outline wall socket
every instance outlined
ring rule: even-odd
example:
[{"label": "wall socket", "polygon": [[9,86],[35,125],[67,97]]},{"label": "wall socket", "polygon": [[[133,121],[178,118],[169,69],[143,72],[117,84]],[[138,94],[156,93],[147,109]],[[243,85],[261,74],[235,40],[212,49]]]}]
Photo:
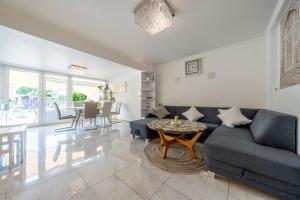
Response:
[{"label": "wall socket", "polygon": [[216,72],[209,72],[208,75],[208,79],[215,79],[216,77]]}]

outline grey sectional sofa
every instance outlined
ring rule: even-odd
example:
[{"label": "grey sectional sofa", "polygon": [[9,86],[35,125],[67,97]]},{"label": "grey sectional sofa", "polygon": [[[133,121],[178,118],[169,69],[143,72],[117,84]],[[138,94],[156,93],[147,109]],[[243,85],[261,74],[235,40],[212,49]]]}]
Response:
[{"label": "grey sectional sofa", "polygon": [[[282,199],[295,200],[300,200],[300,157],[296,153],[296,130],[297,118],[290,115],[263,109],[240,109],[245,116],[253,121],[250,125],[233,128],[222,126],[221,122],[217,116],[219,108],[215,107],[196,107],[205,117],[199,120],[207,125],[207,129],[201,137],[199,141],[204,143],[204,152],[205,162],[209,170],[221,175],[229,177],[243,182],[259,189],[275,195]],[[156,117],[150,114],[143,119],[130,122],[131,132],[134,136],[137,135],[146,139],[150,139],[158,137],[157,132],[150,130],[147,126],[147,122],[154,119]],[[187,106],[165,106],[170,113],[169,118],[173,118],[176,114],[182,119],[186,118],[181,114],[190,108]]]}]

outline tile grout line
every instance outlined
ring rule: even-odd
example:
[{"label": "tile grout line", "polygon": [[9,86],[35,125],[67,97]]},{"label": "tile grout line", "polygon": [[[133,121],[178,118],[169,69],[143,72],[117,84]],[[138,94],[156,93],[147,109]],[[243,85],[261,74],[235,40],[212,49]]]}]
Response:
[{"label": "tile grout line", "polygon": [[[107,178],[110,176],[111,176],[127,167],[131,165],[133,165],[127,162],[125,163],[129,164],[125,166],[120,169],[117,170],[111,174],[107,176],[106,176],[101,180],[97,182],[91,186],[90,186],[84,178],[80,173],[78,169],[79,167],[74,168],[74,169],[78,175],[82,178],[85,184],[91,189],[96,185],[102,182]],[[82,166],[84,166],[83,164]]]},{"label": "tile grout line", "polygon": [[183,196],[187,199],[189,200],[193,200],[185,194],[177,190],[175,190],[177,189],[167,184],[164,184],[169,187]]},{"label": "tile grout line", "polygon": [[[115,153],[112,151],[111,154],[112,154],[118,158],[129,164],[128,166],[131,165],[136,164],[134,163],[138,162],[138,160],[132,163],[128,162],[127,160],[123,158],[119,155]],[[122,169],[123,169],[123,168],[122,167]]]},{"label": "tile grout line", "polygon": [[82,176],[77,169],[76,167],[75,169],[74,169],[76,174],[80,177],[87,186],[89,188],[87,190],[91,189],[91,188],[87,182],[84,178],[83,176],[82,178]]},{"label": "tile grout line", "polygon": [[135,193],[139,196],[144,200],[146,200],[143,196],[139,194],[136,190],[129,185],[123,180],[115,174],[111,174],[114,176],[128,187]]},{"label": "tile grout line", "polygon": [[[185,197],[189,200],[192,200],[190,197],[186,196],[187,195],[183,193],[177,190],[177,189],[170,185],[166,183],[165,182],[166,185],[177,192]],[[173,175],[172,174],[172,176],[173,176]]]},{"label": "tile grout line", "polygon": [[[79,175],[82,180],[83,178],[84,183],[86,184],[88,188],[85,190],[83,191],[91,191],[96,185],[101,183],[105,181],[108,177],[113,176],[115,177],[127,186],[134,192],[143,199],[145,200],[145,198],[144,198],[139,194],[125,182],[116,175],[115,172],[99,181],[99,182],[96,183],[91,186],[86,182],[86,181],[81,175],[77,169],[75,169],[77,174]],[[115,171],[117,172],[123,169],[122,167],[122,169]],[[128,167],[127,165],[126,167]],[[74,198],[74,195],[73,196]]]},{"label": "tile grout line", "polygon": [[156,189],[150,197],[149,199],[151,199],[156,192],[157,194],[157,192],[169,179],[174,175],[172,174],[171,173],[170,177],[169,177]]}]

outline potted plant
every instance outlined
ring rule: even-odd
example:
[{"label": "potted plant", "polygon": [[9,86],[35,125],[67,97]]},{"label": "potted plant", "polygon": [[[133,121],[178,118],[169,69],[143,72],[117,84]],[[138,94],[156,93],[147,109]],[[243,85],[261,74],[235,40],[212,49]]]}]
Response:
[{"label": "potted plant", "polygon": [[83,105],[81,104],[87,100],[87,95],[84,94],[79,92],[74,92],[73,95],[73,99],[72,97],[74,104],[74,106],[78,106]]},{"label": "potted plant", "polygon": [[112,88],[110,88],[108,83],[104,84],[106,85],[102,85],[98,86],[98,88],[103,97],[101,100],[105,102],[115,102],[115,96],[114,98],[113,93],[111,89]]}]

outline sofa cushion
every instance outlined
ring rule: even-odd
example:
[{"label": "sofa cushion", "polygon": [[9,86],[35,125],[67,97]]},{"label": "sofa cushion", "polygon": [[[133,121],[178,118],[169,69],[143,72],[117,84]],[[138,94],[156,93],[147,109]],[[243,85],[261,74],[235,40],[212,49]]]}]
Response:
[{"label": "sofa cushion", "polygon": [[221,120],[217,117],[218,113],[219,115],[218,108],[214,107],[196,107],[199,111],[200,112],[205,116],[199,120],[199,121],[207,123],[221,124]]},{"label": "sofa cushion", "polygon": [[204,117],[204,115],[198,111],[195,107],[191,106],[193,107],[190,107],[190,109],[183,113],[182,112],[183,116],[185,116],[188,120],[192,121],[196,121],[203,117]]},{"label": "sofa cushion", "polygon": [[158,106],[156,107],[151,110],[151,114],[153,114],[159,118],[162,119],[166,117],[170,114],[167,109],[163,106]]},{"label": "sofa cushion", "polygon": [[176,114],[179,118],[180,119],[186,119],[184,120],[188,119],[182,114],[187,111],[188,111],[190,107],[188,106],[177,106],[176,108],[176,112],[175,116]]},{"label": "sofa cushion", "polygon": [[145,118],[159,118],[157,116],[151,113],[147,113],[145,116]]},{"label": "sofa cushion", "polygon": [[259,110],[260,109],[246,108],[241,108],[241,113],[246,117],[251,120],[253,120],[253,119]]},{"label": "sofa cushion", "polygon": [[251,126],[251,130],[256,143],[268,146],[287,150],[291,151],[296,152],[296,128],[297,118],[293,116],[286,114],[281,113],[268,110],[260,110],[256,115]]},{"label": "sofa cushion", "polygon": [[207,127],[203,133],[200,137],[198,141],[204,143],[202,142],[206,142],[205,141],[218,126],[219,128],[219,125],[218,124],[208,123],[204,123]]},{"label": "sofa cushion", "polygon": [[143,138],[144,138],[148,139],[157,137],[158,135],[156,131],[150,129],[147,124],[150,121],[156,119],[154,118],[144,118],[146,119],[134,120],[129,123],[131,130],[132,135],[134,133],[141,136]]},{"label": "sofa cushion", "polygon": [[[221,124],[221,120],[216,116],[219,114],[218,109],[229,109],[225,107],[196,107],[197,110],[205,116],[199,120],[198,121],[204,122],[217,124]],[[181,119],[186,119],[182,114],[190,108],[190,106],[165,106],[165,108],[169,111],[170,115],[166,117],[169,118],[173,118],[177,115]],[[245,108],[241,108],[241,113],[247,117],[248,119],[252,120],[256,113],[258,109]]]},{"label": "sofa cushion", "polygon": [[249,129],[245,128],[232,128],[221,126],[215,130],[205,142],[204,145],[205,156],[210,158],[240,167],[256,173],[271,177],[282,181],[300,186],[300,157],[296,154],[292,152],[261,145],[255,143],[253,138]]},{"label": "sofa cushion", "polygon": [[252,120],[250,120],[244,116],[241,112],[240,108],[238,107],[233,107],[229,109],[219,109],[217,110],[221,113],[216,116],[222,120],[222,124],[229,127],[233,127],[237,126],[246,125],[252,122]]},{"label": "sofa cushion", "polygon": [[174,118],[176,115],[176,106],[165,106],[165,107],[168,111],[170,114],[166,117],[169,118]]},{"label": "sofa cushion", "polygon": [[148,118],[144,119],[136,120],[130,122],[130,128],[135,129],[145,129],[145,127],[148,127],[147,124],[149,121],[154,120],[154,118]]}]

